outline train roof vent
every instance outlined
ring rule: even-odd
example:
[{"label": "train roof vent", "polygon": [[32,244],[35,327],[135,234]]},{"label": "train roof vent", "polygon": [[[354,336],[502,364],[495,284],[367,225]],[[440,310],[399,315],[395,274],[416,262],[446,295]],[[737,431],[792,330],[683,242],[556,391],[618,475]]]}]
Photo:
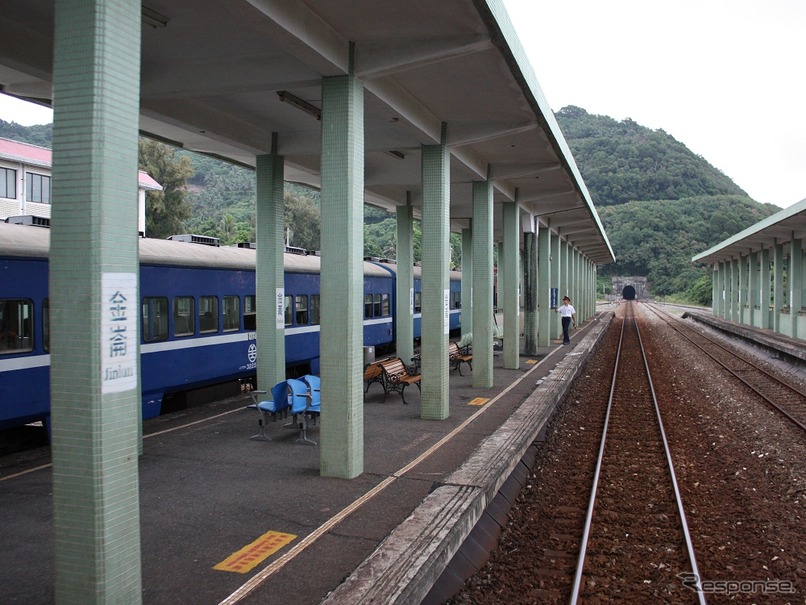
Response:
[{"label": "train roof vent", "polygon": [[220,242],[219,238],[207,236],[191,234],[183,234],[179,235],[173,235],[168,237],[169,240],[176,241],[199,244],[216,247],[220,247]]},{"label": "train roof vent", "polygon": [[238,242],[238,243],[234,245],[234,247],[252,249],[256,249],[257,246],[255,242]]},{"label": "train roof vent", "polygon": [[285,252],[287,253],[301,255],[308,255],[308,251],[304,248],[300,247],[290,246],[286,245],[285,248]]},{"label": "train roof vent", "polygon": [[50,218],[34,216],[32,215],[20,215],[18,216],[12,216],[5,219],[5,222],[11,224],[34,226],[49,228],[50,226]]}]

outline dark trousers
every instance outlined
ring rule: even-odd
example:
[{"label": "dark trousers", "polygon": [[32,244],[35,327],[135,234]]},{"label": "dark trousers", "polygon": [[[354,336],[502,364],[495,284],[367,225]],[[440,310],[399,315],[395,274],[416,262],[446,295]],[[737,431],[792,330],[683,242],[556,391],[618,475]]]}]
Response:
[{"label": "dark trousers", "polygon": [[561,319],[563,334],[563,344],[567,344],[570,343],[570,338],[569,331],[572,317],[562,317]]}]

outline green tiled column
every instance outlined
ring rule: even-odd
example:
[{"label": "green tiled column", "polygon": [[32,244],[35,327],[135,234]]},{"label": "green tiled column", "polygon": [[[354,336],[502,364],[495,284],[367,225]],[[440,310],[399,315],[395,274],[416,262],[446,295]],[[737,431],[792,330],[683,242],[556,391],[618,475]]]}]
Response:
[{"label": "green tiled column", "polygon": [[756,308],[759,305],[760,299],[758,288],[759,286],[758,255],[755,251],[747,255],[748,267],[748,290],[747,297],[748,311],[746,319],[746,323],[752,326],[757,326],[758,314]]},{"label": "green tiled column", "polygon": [[462,262],[461,267],[462,271],[461,286],[461,332],[463,336],[473,333],[473,311],[472,296],[473,284],[472,280],[473,274],[473,262],[472,245],[473,239],[472,226],[462,230]]},{"label": "green tiled column", "polygon": [[320,432],[320,471],[322,475],[353,479],[362,473],[364,444],[363,423],[363,230],[364,173],[363,86],[353,75],[324,78],[322,88],[322,124],[321,197],[322,230],[321,311],[320,341],[322,416]]},{"label": "green tiled column", "polygon": [[284,323],[284,157],[277,154],[277,134],[273,136],[271,154],[256,156],[257,225],[256,230],[257,247],[256,258],[257,333],[257,376],[260,389],[270,391],[272,386],[286,378]]},{"label": "green tiled column", "polygon": [[[576,248],[571,248],[570,251],[568,286],[569,293],[568,294],[572,301],[572,305],[577,300],[579,291],[578,283],[579,275],[579,255]],[[581,316],[577,318],[581,320]]]},{"label": "green tiled column", "polygon": [[60,604],[141,603],[138,464],[138,424],[140,420],[138,230],[137,194],[140,44],[140,4],[125,0],[57,0],[55,4],[54,80],[53,193],[50,266],[51,372],[53,508],[55,543],[55,601]]},{"label": "green tiled column", "polygon": [[[562,305],[562,290],[560,281],[561,277],[560,272],[560,240],[559,235],[551,234],[550,253],[550,261],[551,265],[550,272],[550,279],[551,287],[557,289],[558,295],[558,305]],[[558,314],[550,323],[550,336],[554,339],[560,338],[562,333],[561,323]]]},{"label": "green tiled column", "polygon": [[407,365],[413,356],[413,284],[413,208],[407,199],[407,206],[398,206],[396,210],[397,224],[397,276],[396,299],[396,353]]},{"label": "green tiled column", "polygon": [[449,417],[448,350],[449,322],[449,264],[450,156],[445,142],[445,125],[443,124],[442,142],[438,145],[422,145],[422,184],[423,188],[422,227],[422,290],[421,371],[422,377],[421,418],[440,420]]},{"label": "green tiled column", "polygon": [[738,310],[739,292],[739,274],[738,265],[739,261],[736,259],[730,259],[730,272],[729,270],[730,285],[729,289],[730,295],[730,321],[738,322],[739,320]]},{"label": "green tiled column", "polygon": [[538,347],[548,347],[551,343],[552,324],[554,319],[554,311],[551,307],[551,268],[550,259],[551,231],[546,227],[540,226],[538,230],[538,315],[539,319],[538,342]]},{"label": "green tiled column", "polygon": [[503,218],[504,236],[502,244],[503,252],[503,276],[502,285],[504,320],[504,339],[503,362],[504,367],[508,369],[517,369],[520,364],[520,321],[518,291],[519,282],[520,232],[519,210],[517,202],[503,204]]},{"label": "green tiled column", "polygon": [[748,272],[750,264],[750,256],[744,256],[739,259],[739,322],[746,324],[750,324],[749,315],[749,307],[750,302],[747,297],[749,286],[749,278],[750,276]]},{"label": "green tiled column", "polygon": [[776,242],[773,249],[774,263],[773,290],[773,330],[776,332],[781,332],[781,311],[784,305],[784,294],[783,285],[784,271],[783,267],[784,263],[784,253],[783,244]]},{"label": "green tiled column", "polygon": [[789,299],[790,303],[790,320],[789,335],[794,338],[799,338],[798,328],[799,316],[803,303],[804,267],[804,263],[802,243],[802,239],[797,239],[793,236],[790,246],[790,257],[788,269],[788,275],[790,294]]},{"label": "green tiled column", "polygon": [[494,382],[493,371],[493,264],[493,192],[491,180],[485,181],[474,181],[472,185],[473,223],[473,325],[474,332],[473,343],[473,386],[477,388],[491,388]]},{"label": "green tiled column", "polygon": [[534,232],[526,232],[524,236],[524,285],[523,289],[524,303],[524,354],[529,355],[537,355],[538,339],[537,295],[539,288],[537,277],[537,247],[536,236]]},{"label": "green tiled column", "polygon": [[769,329],[771,324],[770,319],[770,304],[772,297],[770,274],[770,251],[768,247],[760,251],[759,256],[760,267],[759,270],[759,282],[758,287],[759,291],[760,319],[758,326],[763,329]]}]

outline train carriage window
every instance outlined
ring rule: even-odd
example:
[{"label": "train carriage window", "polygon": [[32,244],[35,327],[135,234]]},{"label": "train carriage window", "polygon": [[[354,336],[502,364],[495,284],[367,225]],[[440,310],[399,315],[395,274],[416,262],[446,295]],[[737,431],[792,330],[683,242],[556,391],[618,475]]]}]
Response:
[{"label": "train carriage window", "polygon": [[286,295],[285,298],[284,308],[285,318],[285,326],[287,327],[293,325],[293,297]]},{"label": "train carriage window", "polygon": [[49,341],[50,337],[49,314],[49,299],[45,299],[43,302],[43,315],[42,319],[43,325],[43,347],[46,352],[50,352],[50,345]]},{"label": "train carriage window", "polygon": [[320,295],[311,295],[310,300],[311,324],[314,325],[319,325],[321,321],[320,318]]},{"label": "train carriage window", "polygon": [[223,327],[224,331],[236,331],[240,329],[240,300],[238,296],[223,296]]},{"label": "train carriage window", "polygon": [[414,313],[421,313],[422,310],[421,293],[420,291],[416,291],[414,294]]},{"label": "train carriage window", "polygon": [[308,295],[297,295],[295,298],[295,323],[298,325],[306,325],[309,323],[308,304]]},{"label": "train carriage window", "polygon": [[218,332],[219,319],[218,318],[218,298],[214,296],[203,296],[199,298],[199,324],[201,333],[207,333]]},{"label": "train carriage window", "polygon": [[256,295],[248,295],[244,297],[244,329],[250,331],[256,331]]},{"label": "train carriage window", "polygon": [[142,324],[143,338],[144,342],[154,342],[167,340],[168,336],[168,299],[165,297],[144,297],[142,301]]},{"label": "train carriage window", "polygon": [[195,334],[195,328],[194,324],[195,318],[194,300],[192,296],[174,297],[173,304],[173,315],[174,337],[185,336],[189,336]]},{"label": "train carriage window", "polygon": [[461,309],[461,291],[451,291],[451,309]]},{"label": "train carriage window", "polygon": [[21,299],[0,299],[0,354],[33,351],[33,304],[31,300]]},{"label": "train carriage window", "polygon": [[390,296],[388,293],[385,293],[381,295],[382,297],[382,316],[387,317],[391,315]]},{"label": "train carriage window", "polygon": [[364,311],[364,319],[368,319],[372,317],[373,301],[373,294],[365,294]]},{"label": "train carriage window", "polygon": [[376,317],[381,317],[382,313],[381,294],[373,294],[374,305],[373,316]]}]

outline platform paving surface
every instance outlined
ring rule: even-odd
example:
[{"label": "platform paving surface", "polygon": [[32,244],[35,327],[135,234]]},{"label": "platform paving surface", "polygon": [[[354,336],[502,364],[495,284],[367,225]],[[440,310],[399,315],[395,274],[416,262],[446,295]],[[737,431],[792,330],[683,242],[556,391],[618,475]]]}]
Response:
[{"label": "platform paving surface", "polygon": [[[450,417],[443,421],[421,420],[417,387],[407,388],[405,406],[397,393],[389,393],[384,403],[381,385],[372,385],[364,401],[364,472],[354,480],[319,476],[319,447],[295,444],[299,431],[283,427],[283,421],[268,424],[269,442],[249,439],[258,432],[258,412],[245,406],[252,402],[247,394],[214,404],[196,407],[146,422],[143,454],[140,459],[140,486],[143,604],[156,605],[239,603],[318,604],[363,562],[427,497],[492,435],[565,357],[573,357],[575,346],[595,322],[591,321],[576,331],[572,345],[541,348],[536,356],[521,355],[519,370],[503,369],[501,352],[495,352],[494,388],[480,389],[472,387],[472,373],[463,367],[464,376],[450,372]],[[0,458],[0,508],[4,516],[0,554],[0,604],[52,604],[54,576],[51,473],[48,448],[42,448]],[[247,570],[257,554],[264,554],[274,546],[277,550]],[[308,437],[318,441],[319,428],[311,427]],[[245,556],[232,557],[244,548]]]}]

